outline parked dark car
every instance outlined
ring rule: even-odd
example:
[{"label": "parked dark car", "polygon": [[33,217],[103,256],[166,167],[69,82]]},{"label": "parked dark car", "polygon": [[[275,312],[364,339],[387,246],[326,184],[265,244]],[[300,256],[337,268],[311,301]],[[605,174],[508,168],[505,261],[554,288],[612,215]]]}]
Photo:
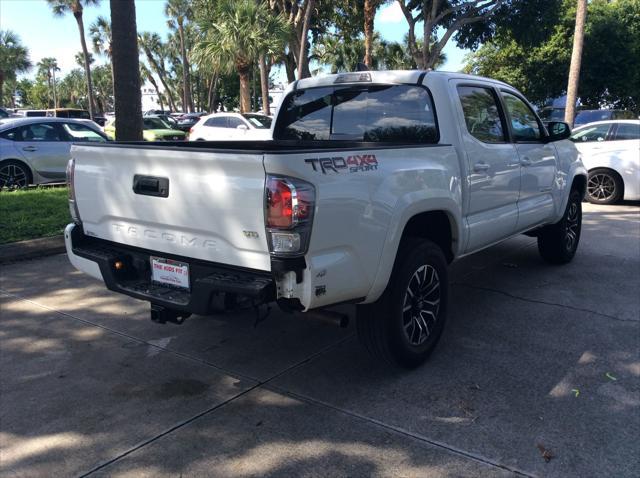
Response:
[{"label": "parked dark car", "polygon": [[187,132],[197,123],[202,116],[207,115],[207,112],[200,112],[196,113],[187,113],[177,118],[177,127],[181,130]]}]

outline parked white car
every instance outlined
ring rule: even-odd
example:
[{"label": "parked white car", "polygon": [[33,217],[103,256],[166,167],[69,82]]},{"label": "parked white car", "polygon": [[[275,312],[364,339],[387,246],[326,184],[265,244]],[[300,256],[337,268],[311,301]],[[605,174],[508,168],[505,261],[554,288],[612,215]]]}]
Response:
[{"label": "parked white car", "polygon": [[201,118],[199,122],[192,127],[189,134],[189,141],[231,141],[254,140],[266,140],[271,139],[271,129],[272,118],[263,114],[255,113],[248,113],[244,114],[236,113],[215,113]]},{"label": "parked white car", "polygon": [[640,120],[616,120],[595,122],[574,129],[571,137],[582,156],[583,162],[588,171],[587,199],[591,202],[597,204],[612,204],[622,200],[640,200]]}]

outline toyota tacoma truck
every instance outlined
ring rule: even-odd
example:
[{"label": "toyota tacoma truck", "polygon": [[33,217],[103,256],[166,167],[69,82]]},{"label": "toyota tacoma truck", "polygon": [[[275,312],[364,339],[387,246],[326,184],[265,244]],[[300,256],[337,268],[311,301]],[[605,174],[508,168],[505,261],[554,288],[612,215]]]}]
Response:
[{"label": "toyota tacoma truck", "polygon": [[64,231],[68,256],[75,267],[104,282],[109,289],[150,302],[152,320],[180,322],[192,313],[204,315],[241,306],[260,307],[275,302],[284,310],[316,314],[332,305],[356,303],[356,330],[361,341],[371,353],[403,367],[416,367],[429,356],[441,336],[447,313],[448,287],[447,267],[450,262],[522,233],[537,237],[540,255],[553,265],[570,262],[577,250],[581,228],[581,202],[586,187],[586,173],[565,122],[543,124],[525,97],[510,85],[495,80],[455,73],[412,71],[361,71],[299,80],[288,87],[272,127],[272,140],[240,142],[141,142],[74,145],[68,168],[69,203],[73,221]]}]

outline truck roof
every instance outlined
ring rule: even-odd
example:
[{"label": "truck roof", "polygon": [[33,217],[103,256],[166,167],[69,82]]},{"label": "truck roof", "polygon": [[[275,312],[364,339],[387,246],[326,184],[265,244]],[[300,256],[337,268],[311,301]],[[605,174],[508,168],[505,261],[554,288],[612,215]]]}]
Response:
[{"label": "truck roof", "polygon": [[[454,78],[459,79],[480,80],[502,85],[511,86],[499,80],[457,72],[420,70],[387,70],[385,71],[366,71],[330,74],[307,78],[294,82],[292,89],[302,89],[323,86],[329,86],[337,83],[346,84],[355,84],[363,82],[380,83],[418,83],[426,74],[431,78],[447,81]],[[340,77],[341,81],[337,81]]]}]

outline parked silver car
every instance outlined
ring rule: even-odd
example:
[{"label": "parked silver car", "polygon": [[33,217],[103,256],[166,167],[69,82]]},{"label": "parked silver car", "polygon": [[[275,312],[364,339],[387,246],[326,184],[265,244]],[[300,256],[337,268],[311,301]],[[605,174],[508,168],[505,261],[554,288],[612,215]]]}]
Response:
[{"label": "parked silver car", "polygon": [[34,117],[30,118],[7,119],[0,122],[0,189],[7,187],[24,187],[30,184],[64,181],[65,177],[66,166],[70,156],[70,148],[73,143],[82,142],[105,142],[109,140],[94,122],[87,120],[79,120],[64,118],[51,118]]}]

